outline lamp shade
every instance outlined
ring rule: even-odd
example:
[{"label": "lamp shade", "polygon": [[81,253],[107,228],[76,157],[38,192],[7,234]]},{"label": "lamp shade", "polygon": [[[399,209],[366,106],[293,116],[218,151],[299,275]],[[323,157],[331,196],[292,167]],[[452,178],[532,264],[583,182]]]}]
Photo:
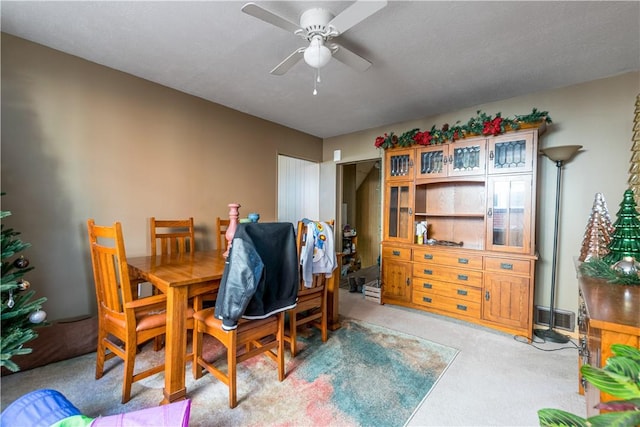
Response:
[{"label": "lamp shade", "polygon": [[549,158],[550,160],[558,162],[559,161],[567,161],[571,159],[582,147],[581,145],[567,145],[565,146],[550,147],[539,150],[543,153],[542,154]]},{"label": "lamp shade", "polygon": [[305,49],[304,54],[304,58],[306,63],[310,66],[314,68],[322,68],[328,64],[332,56],[330,49],[325,46],[323,41],[321,37],[314,37],[311,41],[309,47]]}]

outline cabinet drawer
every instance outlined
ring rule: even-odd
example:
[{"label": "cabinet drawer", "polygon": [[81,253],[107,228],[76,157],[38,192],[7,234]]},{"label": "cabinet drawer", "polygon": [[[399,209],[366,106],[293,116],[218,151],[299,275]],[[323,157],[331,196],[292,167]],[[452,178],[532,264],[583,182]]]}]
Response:
[{"label": "cabinet drawer", "polygon": [[499,271],[505,273],[513,273],[518,274],[529,275],[530,273],[531,261],[527,260],[515,259],[492,257],[485,257],[485,270]]},{"label": "cabinet drawer", "polygon": [[382,258],[388,258],[404,260],[410,261],[411,257],[411,249],[402,247],[383,247],[382,252]]},{"label": "cabinet drawer", "polygon": [[413,263],[413,276],[420,278],[425,278],[476,287],[480,288],[482,285],[483,273],[479,271],[458,269],[442,266],[432,265],[424,263]]},{"label": "cabinet drawer", "polygon": [[416,277],[413,281],[414,290],[417,292],[429,293],[458,299],[461,301],[467,301],[479,303],[481,302],[481,289],[473,287],[457,284],[442,282],[435,280],[431,280]]},{"label": "cabinet drawer", "polygon": [[461,301],[456,298],[452,298],[422,291],[413,289],[412,302],[421,307],[443,310],[459,316],[471,317],[479,319],[481,311],[481,303],[470,301]]},{"label": "cabinet drawer", "polygon": [[428,247],[426,248],[414,249],[413,256],[413,261],[443,265],[456,266],[477,269],[482,269],[483,261],[483,257],[480,255],[458,254],[448,252],[448,253],[440,251],[435,251]]}]

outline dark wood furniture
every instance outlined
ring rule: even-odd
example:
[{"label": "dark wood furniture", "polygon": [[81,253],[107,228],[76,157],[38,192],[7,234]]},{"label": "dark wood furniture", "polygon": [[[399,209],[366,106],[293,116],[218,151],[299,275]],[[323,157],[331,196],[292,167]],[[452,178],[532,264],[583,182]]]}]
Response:
[{"label": "dark wood furniture", "polygon": [[[578,320],[580,335],[580,346],[578,362],[578,370],[585,363],[598,367],[603,367],[608,359],[612,354],[610,348],[612,344],[624,344],[640,348],[640,287],[611,284],[599,279],[579,276],[579,309]],[[585,395],[588,416],[596,415],[599,411],[593,407],[601,401],[616,400],[613,396],[600,392],[597,388],[583,380],[579,373],[579,393]]]}]

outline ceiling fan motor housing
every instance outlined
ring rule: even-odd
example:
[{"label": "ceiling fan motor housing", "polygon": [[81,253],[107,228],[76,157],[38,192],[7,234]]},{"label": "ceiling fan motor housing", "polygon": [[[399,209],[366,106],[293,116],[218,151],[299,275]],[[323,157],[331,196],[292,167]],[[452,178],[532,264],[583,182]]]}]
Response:
[{"label": "ceiling fan motor housing", "polygon": [[310,42],[314,35],[321,35],[325,40],[330,34],[330,29],[327,27],[329,22],[334,18],[334,14],[327,9],[319,8],[313,8],[303,12],[300,18],[300,27],[306,31],[306,37]]}]

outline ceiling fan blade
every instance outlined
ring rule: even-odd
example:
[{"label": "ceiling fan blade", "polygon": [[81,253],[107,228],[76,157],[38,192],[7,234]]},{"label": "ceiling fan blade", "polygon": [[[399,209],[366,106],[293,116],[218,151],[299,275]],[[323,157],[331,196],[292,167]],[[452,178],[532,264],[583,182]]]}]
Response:
[{"label": "ceiling fan blade", "polygon": [[358,71],[363,72],[367,70],[372,64],[367,60],[342,46],[334,43],[329,47],[333,53],[333,57],[337,60],[353,68]]},{"label": "ceiling fan blade", "polygon": [[258,5],[251,2],[244,5],[241,10],[246,13],[252,16],[278,27],[290,32],[294,33],[300,29],[299,25],[292,22],[265,9]]},{"label": "ceiling fan blade", "polygon": [[387,1],[376,1],[358,0],[334,18],[328,23],[328,27],[333,27],[340,35],[363,20],[372,15],[387,5]]},{"label": "ceiling fan blade", "polygon": [[269,72],[272,74],[277,75],[282,75],[295,65],[304,55],[305,47],[302,47],[297,49],[284,60],[273,69]]}]

